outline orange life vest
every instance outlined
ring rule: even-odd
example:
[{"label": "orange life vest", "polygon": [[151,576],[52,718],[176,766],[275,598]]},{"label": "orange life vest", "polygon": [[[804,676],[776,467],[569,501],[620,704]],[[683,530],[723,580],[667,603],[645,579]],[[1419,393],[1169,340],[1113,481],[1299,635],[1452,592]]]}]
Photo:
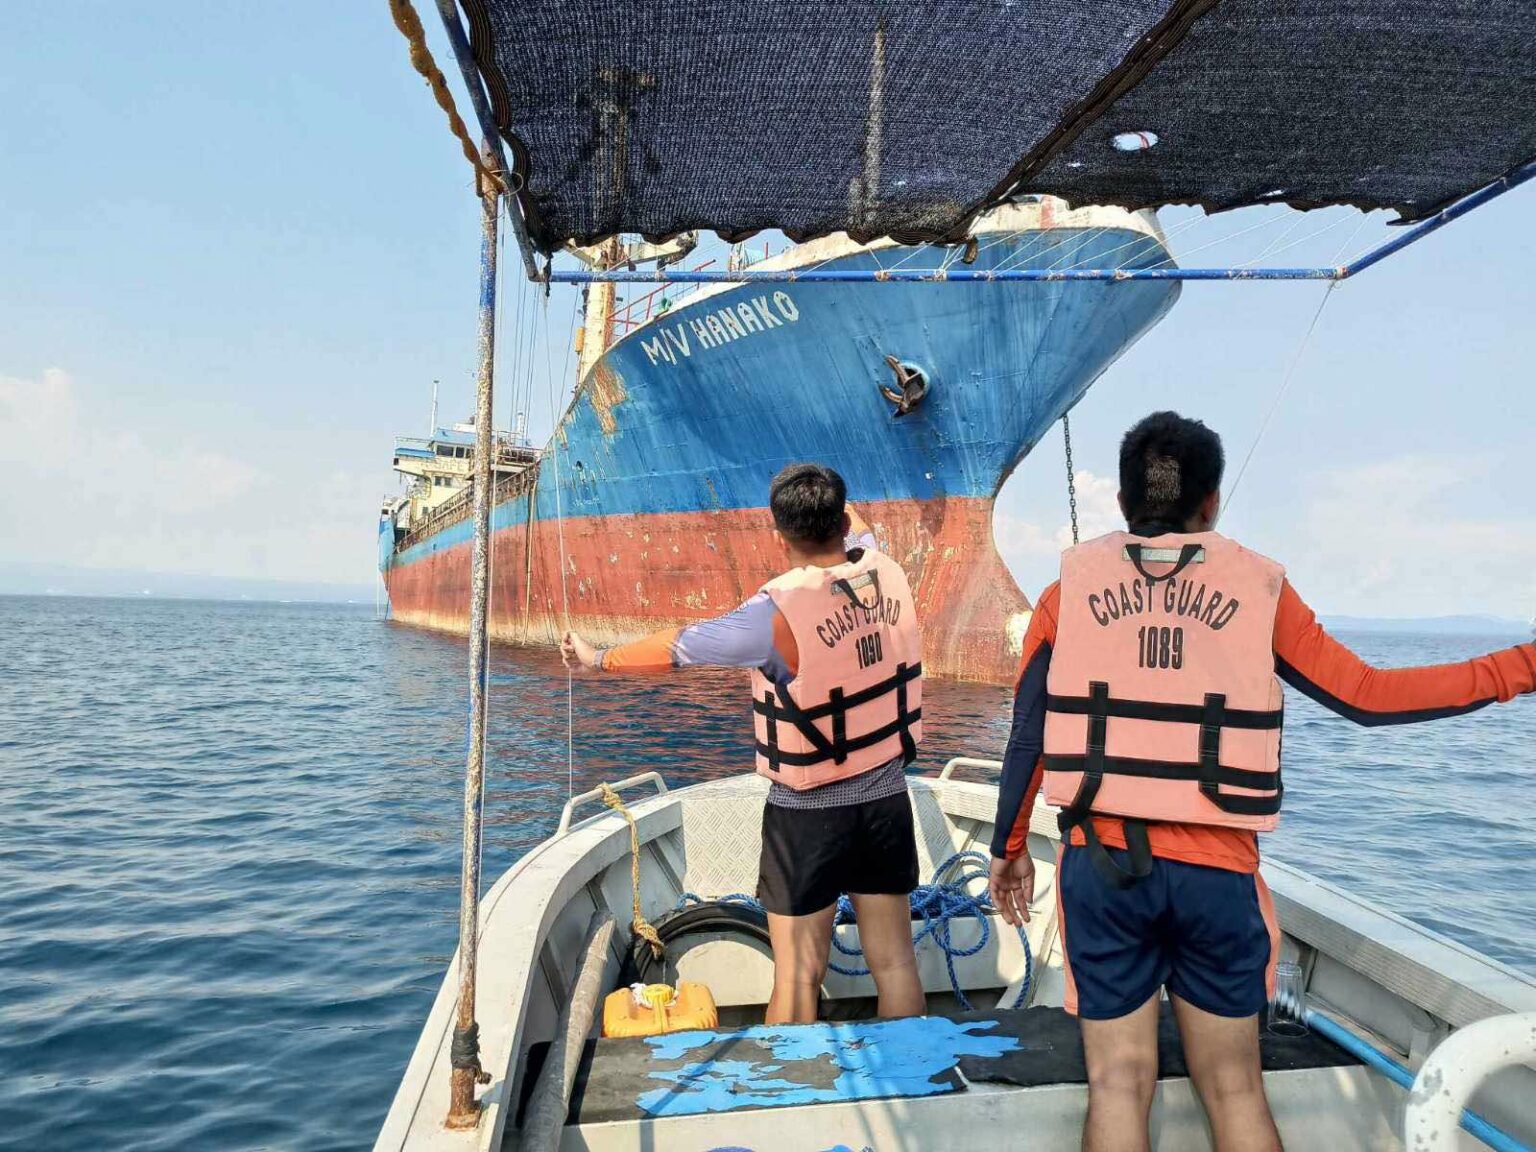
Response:
[{"label": "orange life vest", "polygon": [[921,715],[922,688],[921,637],[908,580],[899,564],[871,548],[856,560],[830,568],[804,567],[792,570],[763,586],[786,621],[798,645],[799,671],[787,685],[775,685],[756,670],[752,675],[758,773],[799,791],[852,777],[900,757],[910,763],[922,736]]},{"label": "orange life vest", "polygon": [[[1276,827],[1283,793],[1279,766],[1284,696],[1274,668],[1273,628],[1284,572],[1279,565],[1214,532],[1164,535],[1147,540],[1120,531],[1084,543],[1062,554],[1057,640],[1050,657],[1044,749],[1045,798],[1062,809],[1062,831],[1081,826],[1102,874],[1123,887],[1151,869],[1145,821],[1174,822],[1267,830]],[[1132,871],[1123,873],[1099,845],[1089,816],[1094,813],[1124,816]]]}]

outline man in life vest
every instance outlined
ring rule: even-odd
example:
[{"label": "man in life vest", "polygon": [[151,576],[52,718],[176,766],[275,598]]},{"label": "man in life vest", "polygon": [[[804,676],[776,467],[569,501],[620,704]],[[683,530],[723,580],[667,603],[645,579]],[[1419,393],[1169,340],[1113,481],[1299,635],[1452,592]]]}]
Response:
[{"label": "man in life vest", "polygon": [[643,673],[695,666],[750,667],[757,771],[771,781],[763,818],[758,897],[767,910],[774,960],[774,988],[765,1014],[768,1024],[815,1020],[839,894],[848,893],[855,908],[864,960],[876,983],[880,1016],[920,1015],[926,1007],[912,945],[909,897],[919,875],[914,826],[905,773],[921,738],[921,638],[909,584],[900,566],[879,551],[867,525],[846,505],[844,480],[830,468],[801,463],[782,470],[770,486],[770,511],[791,567],[735,610],[714,620],[660,631],[629,644],[599,652],[573,631],[564,637],[563,656],[605,673]]},{"label": "man in life vest", "polygon": [[1058,867],[1058,910],[1066,960],[1066,1007],[1080,1017],[1090,1087],[1082,1147],[1095,1152],[1146,1150],[1148,1116],[1156,1082],[1159,999],[1166,988],[1180,1029],[1190,1075],[1206,1109],[1218,1152],[1274,1152],[1281,1144],[1264,1095],[1256,1018],[1271,995],[1279,937],[1273,904],[1258,870],[1257,833],[1275,827],[1281,806],[1281,680],[1337,713],[1364,725],[1406,723],[1462,714],[1536,689],[1536,647],[1525,644],[1457,664],[1398,670],[1372,669],[1326,633],[1275,563],[1214,532],[1224,459],[1219,438],[1201,423],[1162,411],[1133,426],[1120,445],[1120,504],[1129,527],[1065,551],[1059,581],[1043,592],[1026,633],[992,846],[990,894],[1008,923],[1027,921],[1035,874],[1026,843],[1032,805],[1043,784],[1048,802],[1060,807],[1064,846]]}]

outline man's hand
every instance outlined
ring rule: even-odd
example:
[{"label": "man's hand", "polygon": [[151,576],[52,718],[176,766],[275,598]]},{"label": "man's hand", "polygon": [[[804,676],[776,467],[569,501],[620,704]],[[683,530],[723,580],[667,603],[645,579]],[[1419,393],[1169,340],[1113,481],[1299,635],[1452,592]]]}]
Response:
[{"label": "man's hand", "polygon": [[1032,859],[1027,852],[1016,859],[1010,860],[993,858],[991,862],[988,889],[994,905],[1008,924],[1016,927],[1029,921],[1029,911],[1034,892],[1035,872]]},{"label": "man's hand", "polygon": [[571,667],[573,659],[588,668],[596,668],[598,655],[597,650],[574,631],[566,631],[561,647],[562,659],[567,667]]},{"label": "man's hand", "polygon": [[849,523],[848,536],[855,538],[871,531],[870,527],[852,503],[845,503],[845,510]]}]

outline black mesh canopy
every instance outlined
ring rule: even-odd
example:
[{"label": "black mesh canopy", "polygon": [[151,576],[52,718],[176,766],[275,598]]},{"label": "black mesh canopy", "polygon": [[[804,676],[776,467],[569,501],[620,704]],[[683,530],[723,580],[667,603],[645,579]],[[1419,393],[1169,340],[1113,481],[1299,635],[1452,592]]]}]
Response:
[{"label": "black mesh canopy", "polygon": [[521,200],[534,242],[545,250],[629,231],[657,238],[696,228],[734,237],[776,228],[800,239],[835,231],[912,240],[955,237],[977,211],[1019,194],[1057,194],[1076,204],[1200,204],[1216,210],[1257,203],[1386,207],[1414,220],[1536,157],[1536,1],[1516,0],[1040,0],[842,0],[633,0],[460,0],[494,115],[523,179]]}]

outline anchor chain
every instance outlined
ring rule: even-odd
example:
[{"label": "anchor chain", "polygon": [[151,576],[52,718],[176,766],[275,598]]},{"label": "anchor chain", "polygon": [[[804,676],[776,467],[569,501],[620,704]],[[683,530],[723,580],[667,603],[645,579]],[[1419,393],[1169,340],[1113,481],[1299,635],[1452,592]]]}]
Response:
[{"label": "anchor chain", "polygon": [[1072,542],[1075,547],[1079,542],[1078,512],[1069,417],[1065,412],[1062,419],[1064,438]]}]

